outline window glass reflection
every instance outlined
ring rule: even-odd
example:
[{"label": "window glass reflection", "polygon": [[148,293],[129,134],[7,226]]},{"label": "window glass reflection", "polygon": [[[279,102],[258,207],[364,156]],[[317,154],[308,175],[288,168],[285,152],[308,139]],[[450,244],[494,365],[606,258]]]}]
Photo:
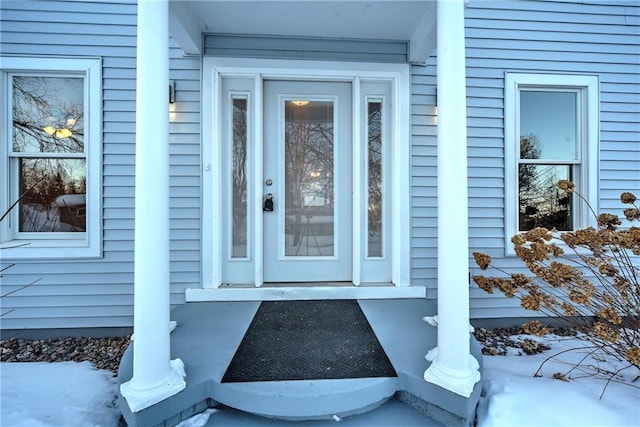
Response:
[{"label": "window glass reflection", "polygon": [[519,169],[520,184],[519,193],[519,217],[520,231],[530,230],[536,227],[544,227],[550,230],[554,228],[560,231],[572,230],[572,200],[571,195],[559,189],[556,184],[560,180],[571,180],[570,167],[565,165],[546,165],[520,164]]},{"label": "window glass reflection", "polygon": [[367,235],[368,243],[368,257],[382,257],[382,200],[383,196],[382,191],[382,109],[382,102],[368,102],[368,169],[367,173],[368,181],[368,231]]},{"label": "window glass reflection", "polygon": [[87,182],[84,137],[84,77],[12,76],[12,134],[10,164],[12,170],[17,170],[18,181],[12,192],[13,197],[20,200],[17,206],[18,231],[34,233],[69,232],[86,232],[86,192]]},{"label": "window glass reflection", "polygon": [[84,149],[84,78],[60,77],[13,76],[13,152],[50,153],[82,153]]},{"label": "window glass reflection", "polygon": [[247,99],[233,99],[232,116],[232,157],[231,161],[232,199],[232,258],[247,258],[247,252],[247,153]]},{"label": "window glass reflection", "polygon": [[21,158],[19,170],[20,184],[20,193],[24,195],[19,205],[19,232],[86,232],[86,178],[85,173],[86,163],[84,159],[73,159]]},{"label": "window glass reflection", "polygon": [[521,150],[521,159],[572,160],[577,159],[576,134],[577,136],[576,105],[577,94],[573,92],[541,91],[520,91],[520,135],[527,140],[529,145],[536,145],[536,150]]},{"label": "window glass reflection", "polygon": [[333,256],[334,252],[334,107],[332,101],[317,101],[294,100],[285,102],[285,143],[284,158],[286,180],[285,185],[285,256]]}]

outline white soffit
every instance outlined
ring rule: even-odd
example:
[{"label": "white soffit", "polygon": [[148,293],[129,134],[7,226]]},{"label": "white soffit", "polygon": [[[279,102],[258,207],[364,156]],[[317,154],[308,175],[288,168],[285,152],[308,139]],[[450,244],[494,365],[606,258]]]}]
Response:
[{"label": "white soffit", "polygon": [[237,34],[248,35],[287,36],[410,41],[410,56],[412,61],[424,61],[435,47],[435,39],[431,40],[435,32],[436,1],[432,0],[415,0],[411,1],[395,0],[364,1],[344,0],[285,1],[255,0],[170,0],[170,32],[186,53],[197,54],[202,53],[201,33]]}]

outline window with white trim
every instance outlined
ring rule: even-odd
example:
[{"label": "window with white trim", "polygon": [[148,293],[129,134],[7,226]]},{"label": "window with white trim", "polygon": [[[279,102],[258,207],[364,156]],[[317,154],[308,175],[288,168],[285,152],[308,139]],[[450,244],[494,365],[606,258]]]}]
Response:
[{"label": "window with white trim", "polygon": [[0,71],[2,107],[2,167],[0,208],[2,213],[9,212],[0,224],[3,258],[27,259],[32,258],[93,257],[100,255],[101,209],[101,62],[97,59],[3,57]]},{"label": "window with white trim", "polygon": [[588,206],[574,194],[568,194],[556,187],[559,180],[567,180],[573,182],[577,191],[595,208],[597,203],[598,157],[598,81],[597,76],[507,73],[505,81],[505,191],[505,214],[507,250],[512,250],[510,239],[513,234],[539,227],[563,231],[574,230],[589,225],[593,219]]}]

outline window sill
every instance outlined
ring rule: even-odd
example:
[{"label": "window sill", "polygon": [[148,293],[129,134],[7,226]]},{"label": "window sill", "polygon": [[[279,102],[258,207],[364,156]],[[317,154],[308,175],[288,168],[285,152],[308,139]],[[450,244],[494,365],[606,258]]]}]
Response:
[{"label": "window sill", "polygon": [[75,241],[53,240],[40,240],[36,241],[32,240],[12,240],[0,244],[0,258],[4,261],[28,261],[48,259],[64,259],[71,258],[75,259],[98,258],[102,256],[100,245],[96,242],[89,243],[85,240]]}]

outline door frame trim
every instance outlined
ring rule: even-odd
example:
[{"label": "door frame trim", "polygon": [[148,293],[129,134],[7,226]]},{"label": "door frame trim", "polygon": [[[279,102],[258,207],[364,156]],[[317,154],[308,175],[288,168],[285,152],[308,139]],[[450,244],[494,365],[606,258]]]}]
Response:
[{"label": "door frame trim", "polygon": [[[223,77],[241,77],[254,79],[254,92],[252,112],[254,119],[253,130],[256,143],[250,165],[255,172],[252,187],[261,189],[263,170],[263,127],[262,123],[263,87],[264,80],[271,79],[293,80],[352,81],[353,117],[361,110],[360,89],[360,80],[384,79],[390,81],[395,98],[391,116],[393,123],[392,144],[391,207],[392,222],[390,232],[392,281],[396,288],[410,286],[410,223],[410,70],[408,64],[351,63],[337,62],[285,60],[263,60],[243,58],[220,58],[204,57],[202,69],[202,113],[201,128],[202,168],[202,213],[201,217],[202,245],[201,281],[203,290],[219,288],[222,282],[223,241],[210,236],[221,236],[223,218],[220,203],[214,203],[223,197],[221,180],[215,174],[221,170],[220,144],[221,84]],[[259,288],[263,283],[263,248],[262,243],[263,227],[260,194],[254,194],[253,207],[253,225],[256,238],[251,255],[254,259],[254,285]],[[353,283],[357,286],[361,285],[360,259],[362,248],[361,228],[355,223],[361,219],[361,195],[354,191],[354,202]],[[353,126],[354,155],[361,145],[362,131],[361,126]],[[360,188],[362,171],[359,162],[354,162],[354,188]]]}]

